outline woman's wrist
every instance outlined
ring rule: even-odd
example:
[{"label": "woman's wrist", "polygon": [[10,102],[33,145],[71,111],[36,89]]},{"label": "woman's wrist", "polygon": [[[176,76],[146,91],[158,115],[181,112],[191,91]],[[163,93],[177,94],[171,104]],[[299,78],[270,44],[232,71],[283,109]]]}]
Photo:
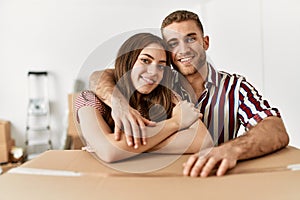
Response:
[{"label": "woman's wrist", "polygon": [[176,130],[177,132],[180,128],[180,123],[176,117],[174,116],[173,115],[170,119],[169,118],[170,122],[172,125]]}]

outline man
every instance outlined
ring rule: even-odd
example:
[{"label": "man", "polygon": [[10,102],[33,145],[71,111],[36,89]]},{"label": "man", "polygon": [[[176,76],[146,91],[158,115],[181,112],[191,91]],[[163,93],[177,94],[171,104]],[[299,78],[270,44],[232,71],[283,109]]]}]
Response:
[{"label": "man", "polygon": [[[200,109],[203,116],[203,121],[213,138],[216,146],[205,152],[200,152],[192,155],[184,165],[183,174],[187,176],[197,176],[206,177],[216,168],[216,175],[220,176],[225,174],[227,170],[236,166],[238,160],[242,160],[261,156],[284,147],[288,144],[289,138],[278,110],[269,106],[268,102],[262,98],[254,87],[241,76],[237,75],[233,75],[223,72],[219,72],[206,60],[206,51],[209,47],[209,37],[204,35],[203,27],[197,15],[191,12],[178,10],[172,13],[165,18],[162,23],[162,34],[172,53],[172,63],[174,68],[186,78],[194,90],[195,94],[191,94],[187,93],[178,78],[174,78],[174,89],[185,99],[192,100],[196,96],[196,102],[195,106]],[[112,106],[112,113],[116,123],[117,128],[115,131],[116,139],[119,138],[121,127],[124,127],[125,133],[129,135],[126,141],[131,144],[132,142],[140,144],[139,135],[144,136],[139,130],[142,132],[145,125],[155,125],[150,122],[142,118],[137,112],[130,108],[123,113],[121,107]],[[112,71],[107,71],[103,73],[101,83],[94,90],[97,95],[110,106],[117,102],[122,101],[122,97],[118,95],[112,96],[113,87],[112,80]],[[237,133],[241,124],[246,128],[246,132],[241,136],[237,137]],[[178,73],[174,71],[174,77],[178,77]]]}]

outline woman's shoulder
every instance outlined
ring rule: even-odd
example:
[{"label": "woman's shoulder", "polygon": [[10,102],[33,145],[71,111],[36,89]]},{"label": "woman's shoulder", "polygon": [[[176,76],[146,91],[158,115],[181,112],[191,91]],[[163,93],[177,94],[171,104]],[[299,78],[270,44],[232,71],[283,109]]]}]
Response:
[{"label": "woman's shoulder", "polygon": [[182,102],[182,99],[180,95],[174,91],[172,91],[172,103],[176,104],[180,102],[181,100]]}]

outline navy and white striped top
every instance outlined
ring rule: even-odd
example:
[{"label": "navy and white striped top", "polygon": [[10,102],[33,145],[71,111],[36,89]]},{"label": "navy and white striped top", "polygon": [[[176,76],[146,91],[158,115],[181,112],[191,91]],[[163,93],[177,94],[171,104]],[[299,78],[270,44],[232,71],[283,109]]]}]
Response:
[{"label": "navy and white striped top", "polygon": [[[195,105],[203,115],[202,120],[208,129],[216,145],[220,144],[236,137],[241,124],[244,126],[246,131],[251,127],[256,125],[261,120],[269,116],[280,116],[278,109],[270,107],[269,103],[265,100],[262,97],[254,87],[242,76],[235,74],[231,74],[215,70],[212,65],[208,63],[208,75],[204,85],[205,89]],[[173,72],[174,78],[172,88],[185,100],[191,101],[192,97],[191,96],[184,87],[182,83],[182,76],[175,69]]]}]

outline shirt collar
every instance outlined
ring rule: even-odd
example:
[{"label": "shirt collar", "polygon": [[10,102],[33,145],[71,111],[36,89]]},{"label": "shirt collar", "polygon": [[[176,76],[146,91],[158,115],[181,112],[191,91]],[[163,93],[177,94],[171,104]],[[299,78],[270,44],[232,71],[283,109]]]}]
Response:
[{"label": "shirt collar", "polygon": [[216,86],[217,88],[219,84],[219,78],[218,78],[219,76],[217,71],[211,64],[207,62],[208,72],[205,82],[205,86],[207,86],[207,84],[211,84]]}]

